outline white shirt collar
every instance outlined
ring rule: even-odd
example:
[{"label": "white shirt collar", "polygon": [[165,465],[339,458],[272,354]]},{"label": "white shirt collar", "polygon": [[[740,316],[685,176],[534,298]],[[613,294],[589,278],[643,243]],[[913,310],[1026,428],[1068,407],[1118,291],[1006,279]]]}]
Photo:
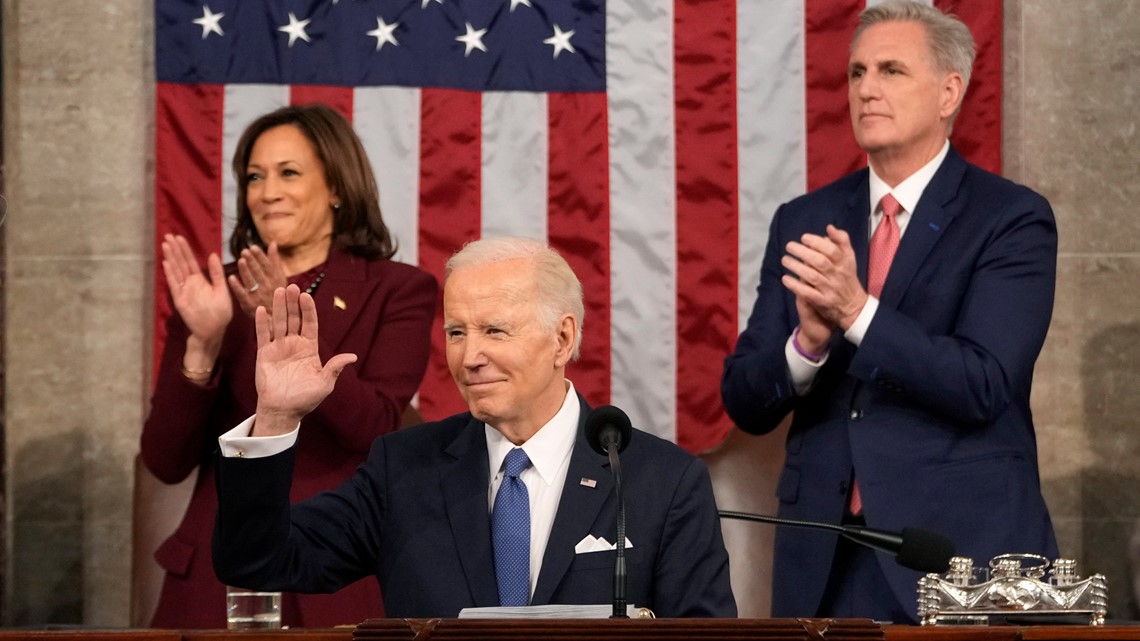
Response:
[{"label": "white shirt collar", "polygon": [[873,168],[869,166],[870,174],[869,182],[870,192],[870,203],[872,215],[877,215],[877,207],[882,198],[889,193],[893,195],[906,213],[913,213],[922,194],[932,179],[948,153],[949,149],[949,141],[947,140],[938,154],[930,161],[892,189],[876,174]]},{"label": "white shirt collar", "polygon": [[[581,407],[572,382],[566,379],[568,389],[562,405],[556,414],[529,439],[520,446],[525,451],[533,466],[545,484],[549,486],[556,481],[561,465],[571,453],[577,436]],[[489,468],[492,479],[501,472],[506,454],[516,446],[497,430],[489,425],[485,425]]]}]

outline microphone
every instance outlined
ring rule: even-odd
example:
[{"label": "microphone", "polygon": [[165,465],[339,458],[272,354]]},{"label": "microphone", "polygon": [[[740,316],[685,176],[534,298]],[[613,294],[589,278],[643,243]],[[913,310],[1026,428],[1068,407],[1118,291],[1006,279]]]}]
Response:
[{"label": "microphone", "polygon": [[585,428],[587,441],[596,452],[604,456],[608,455],[610,444],[616,445],[618,453],[622,452],[628,445],[632,430],[630,420],[624,411],[611,405],[606,405],[594,409],[586,422]]},{"label": "microphone", "polygon": [[901,533],[897,533],[860,526],[830,524],[781,518],[749,513],[721,510],[717,513],[723,518],[731,518],[786,526],[833,531],[858,544],[891,554],[902,567],[926,573],[942,573],[948,571],[950,558],[955,555],[955,546],[951,540],[939,533],[912,527],[904,528]]},{"label": "microphone", "polygon": [[628,618],[625,595],[626,572],[625,555],[625,515],[619,454],[629,443],[632,430],[630,420],[624,411],[616,407],[607,405],[595,408],[586,420],[585,429],[587,441],[596,452],[608,457],[615,482],[615,497],[617,502],[616,525],[615,561],[613,585],[613,610],[611,618]]}]

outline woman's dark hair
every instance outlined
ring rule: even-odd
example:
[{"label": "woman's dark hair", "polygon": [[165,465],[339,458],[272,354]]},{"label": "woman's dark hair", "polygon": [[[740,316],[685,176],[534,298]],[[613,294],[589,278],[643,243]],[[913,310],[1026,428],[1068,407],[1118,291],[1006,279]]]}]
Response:
[{"label": "woman's dark hair", "polygon": [[310,142],[324,167],[326,183],[339,199],[340,207],[334,208],[332,246],[365,258],[391,258],[396,250],[395,242],[383,220],[380,208],[377,184],[364,148],[349,122],[338,112],[323,104],[284,107],[259,117],[242,134],[234,153],[233,169],[237,185],[237,222],[230,239],[231,254],[236,258],[242,250],[254,244],[265,247],[265,243],[256,229],[246,199],[248,184],[247,169],[254,144],[264,132],[282,125],[295,125]]}]

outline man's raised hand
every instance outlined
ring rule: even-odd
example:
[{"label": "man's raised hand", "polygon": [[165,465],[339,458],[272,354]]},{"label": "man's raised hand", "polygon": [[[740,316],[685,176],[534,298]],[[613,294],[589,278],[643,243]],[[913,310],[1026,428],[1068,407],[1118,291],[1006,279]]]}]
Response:
[{"label": "man's raised hand", "polygon": [[291,432],[303,417],[317,407],[332,391],[337,377],[346,366],[356,361],[355,354],[337,354],[322,366],[318,348],[318,325],[316,307],[312,297],[294,285],[274,290],[271,316],[264,307],[259,307],[255,314],[257,349],[255,381],[258,397],[256,416],[252,436],[270,436]]}]

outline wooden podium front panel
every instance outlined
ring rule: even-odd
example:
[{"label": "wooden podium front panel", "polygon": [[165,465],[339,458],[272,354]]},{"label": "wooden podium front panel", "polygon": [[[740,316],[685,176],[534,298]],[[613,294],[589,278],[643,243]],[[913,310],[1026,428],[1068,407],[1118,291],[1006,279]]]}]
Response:
[{"label": "wooden podium front panel", "polygon": [[545,641],[599,641],[716,639],[789,641],[806,640],[851,641],[879,641],[884,639],[882,627],[869,620],[849,619],[836,620],[826,619],[403,619],[373,619],[360,624],[353,635],[354,641],[382,641],[396,640],[413,641],[506,641],[530,639]]},{"label": "wooden podium front panel", "polygon": [[353,641],[520,641],[526,639],[541,641],[604,641],[679,640],[686,639],[740,641],[873,641],[1140,641],[1140,626],[931,626],[883,625],[860,619],[706,619],[594,620],[572,619],[550,620],[516,619],[374,619],[362,623],[353,634]]},{"label": "wooden podium front panel", "polygon": [[522,619],[373,619],[354,628],[262,630],[155,630],[135,629],[113,630],[38,630],[16,629],[0,630],[0,641],[427,641],[437,640],[456,641],[648,641],[652,640],[757,641],[1140,641],[1140,626],[948,626],[928,627],[876,624],[869,620],[849,619],[704,619],[596,620],[574,619],[546,620]]}]

